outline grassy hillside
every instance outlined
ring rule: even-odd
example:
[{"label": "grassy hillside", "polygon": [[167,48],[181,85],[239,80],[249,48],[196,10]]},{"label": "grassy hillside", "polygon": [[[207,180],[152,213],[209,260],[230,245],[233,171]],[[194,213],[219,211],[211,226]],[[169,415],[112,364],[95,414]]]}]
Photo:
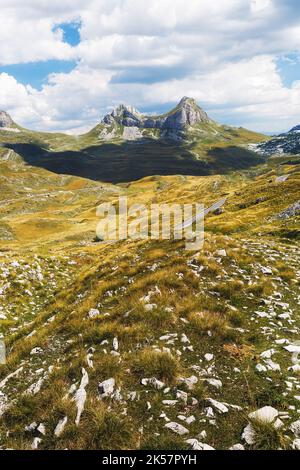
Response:
[{"label": "grassy hillside", "polygon": [[[271,159],[261,165],[223,175],[197,176],[153,176],[117,186],[101,184],[68,176],[60,176],[20,163],[15,155],[11,155],[1,162],[1,201],[0,224],[9,227],[13,237],[0,239],[0,330],[7,346],[8,362],[0,368],[0,447],[19,449],[177,449],[211,447],[224,450],[238,443],[250,449],[292,448],[295,437],[289,426],[299,418],[299,372],[285,347],[299,338],[299,215],[277,220],[277,215],[298,200],[300,167],[296,160]],[[204,248],[198,252],[187,252],[182,241],[124,241],[116,243],[96,243],[94,239],[97,220],[95,213],[97,204],[102,201],[116,202],[119,194],[127,195],[132,202],[203,202],[206,207],[227,196],[222,213],[207,216]],[[282,424],[278,427],[249,418],[249,413],[264,406],[271,406],[278,410]],[[250,422],[255,435],[251,445],[242,438],[243,431]],[[171,422],[184,427],[181,435],[173,431]],[[277,177],[284,174],[289,175],[286,181],[278,182]]]}]

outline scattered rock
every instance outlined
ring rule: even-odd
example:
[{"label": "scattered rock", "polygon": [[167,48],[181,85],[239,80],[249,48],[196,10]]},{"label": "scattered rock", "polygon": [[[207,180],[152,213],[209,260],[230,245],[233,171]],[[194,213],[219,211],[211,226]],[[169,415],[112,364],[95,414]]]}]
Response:
[{"label": "scattered rock", "polygon": [[148,312],[150,312],[156,309],[157,309],[157,304],[153,304],[155,303],[151,304],[146,304],[144,305],[144,309]]},{"label": "scattered rock", "polygon": [[263,422],[268,423],[272,423],[277,418],[279,414],[277,410],[274,408],[270,406],[266,406],[264,407],[259,409],[253,412],[248,414],[249,418],[254,420]]},{"label": "scattered rock", "polygon": [[300,212],[300,200],[291,205],[287,208],[278,214],[274,217],[276,219],[283,220],[297,216]]},{"label": "scattered rock", "polygon": [[160,381],[154,377],[150,378],[143,378],[141,381],[142,385],[147,386],[149,385],[154,387],[155,389],[160,390],[165,387],[165,386],[164,382]]},{"label": "scattered rock", "polygon": [[60,436],[63,432],[66,425],[68,421],[68,417],[66,416],[60,420],[57,425],[54,431],[54,435],[57,437],[61,437]]},{"label": "scattered rock", "polygon": [[85,389],[89,382],[88,374],[84,368],[82,368],[82,377],[80,385],[77,391],[76,392],[73,400],[75,401],[77,408],[77,415],[75,420],[75,424],[78,426],[80,422],[81,415],[84,409],[84,407],[87,395]]},{"label": "scattered rock", "polygon": [[229,448],[229,450],[240,451],[245,450],[245,449],[243,445],[238,443],[239,444],[236,444]]},{"label": "scattered rock", "polygon": [[290,430],[294,433],[296,437],[300,437],[300,420],[293,422],[290,426]]},{"label": "scattered rock", "polygon": [[242,434],[242,439],[249,445],[253,445],[255,444],[255,440],[256,434],[254,429],[252,425],[250,424],[248,424],[244,429],[244,430]]},{"label": "scattered rock", "polygon": [[222,413],[227,413],[229,411],[227,406],[224,404],[216,400],[209,398],[208,400],[211,404],[218,412],[224,414]]},{"label": "scattered rock", "polygon": [[300,450],[300,439],[295,439],[292,444],[292,448],[295,450]]},{"label": "scattered rock", "polygon": [[113,349],[116,351],[118,351],[119,347],[119,343],[117,338],[115,337],[113,340]]},{"label": "scattered rock", "polygon": [[189,439],[185,441],[189,444],[190,444],[193,450],[215,450],[215,449],[207,444],[200,442],[196,439]]},{"label": "scattered rock", "polygon": [[272,275],[273,273],[272,269],[271,268],[262,266],[261,269],[262,273],[266,275]]},{"label": "scattered rock", "polygon": [[37,437],[36,438],[35,437],[31,446],[32,449],[34,450],[38,449],[39,444],[42,442],[42,439]]},{"label": "scattered rock", "polygon": [[93,309],[92,307],[88,313],[88,318],[93,319],[98,317],[99,315],[100,317],[100,311],[97,309]]},{"label": "scattered rock", "polygon": [[217,251],[216,254],[218,256],[222,257],[226,257],[227,255],[227,253],[225,249],[221,249]]},{"label": "scattered rock", "polygon": [[26,426],[25,427],[25,431],[27,432],[31,432],[35,431],[38,425],[36,422],[32,422],[30,425]]},{"label": "scattered rock", "polygon": [[46,433],[46,428],[44,424],[45,423],[40,423],[38,427],[37,426],[37,431],[41,433],[43,435],[47,434]]},{"label": "scattered rock", "polygon": [[221,389],[222,388],[222,384],[221,380],[216,379],[212,378],[205,379],[205,381],[210,385],[218,389]]},{"label": "scattered rock", "polygon": [[43,352],[43,349],[39,347],[35,347],[37,348],[33,348],[30,353],[31,355],[35,355],[40,354]]},{"label": "scattered rock", "polygon": [[213,360],[214,356],[215,355],[211,354],[207,353],[206,355],[205,353],[205,357],[204,355],[205,360],[209,362]]}]

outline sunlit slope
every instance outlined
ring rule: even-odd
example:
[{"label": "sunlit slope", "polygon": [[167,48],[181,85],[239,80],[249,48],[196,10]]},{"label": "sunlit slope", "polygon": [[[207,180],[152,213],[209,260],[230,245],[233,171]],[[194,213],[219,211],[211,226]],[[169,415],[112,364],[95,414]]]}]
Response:
[{"label": "sunlit slope", "polygon": [[107,201],[111,196],[119,193],[119,189],[108,184],[98,183],[77,177],[52,173],[40,168],[32,167],[23,163],[19,157],[10,150],[2,149],[0,155],[0,247],[7,250],[11,246],[18,248],[30,246],[42,249],[47,245],[55,247],[55,242],[67,238],[71,244],[73,239],[82,241],[87,237],[89,241],[94,235],[94,223],[96,207],[98,202]]},{"label": "sunlit slope", "polygon": [[[206,220],[206,228],[214,232],[238,235],[247,232],[269,234],[275,233],[286,238],[297,236],[297,218],[279,219],[275,216],[299,199],[299,165],[288,161],[286,165],[278,164],[276,159],[247,171],[235,172],[228,175],[220,175],[201,177],[177,176],[151,176],[138,181],[119,185],[112,185],[64,175],[59,175],[26,165],[21,162],[13,161],[13,154],[10,161],[2,161],[0,178],[1,184],[0,196],[2,201],[0,212],[3,233],[7,231],[6,247],[10,244],[16,246],[20,243],[30,245],[42,241],[50,247],[56,239],[57,245],[52,249],[59,248],[67,239],[69,244],[93,243],[97,224],[96,207],[102,202],[114,202],[117,206],[119,195],[127,195],[130,203],[186,203],[197,202],[202,203],[207,207],[226,197],[226,202],[219,215],[209,214]],[[287,174],[287,179],[283,182],[277,182],[278,176]]]}]

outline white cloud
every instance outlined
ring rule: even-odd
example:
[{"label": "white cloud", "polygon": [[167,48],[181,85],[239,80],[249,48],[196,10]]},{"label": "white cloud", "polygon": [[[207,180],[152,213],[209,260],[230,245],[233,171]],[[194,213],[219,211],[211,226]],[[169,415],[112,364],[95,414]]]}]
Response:
[{"label": "white cloud", "polygon": [[35,7],[35,1],[21,2],[14,0],[0,0],[0,65],[14,64],[53,59],[64,60],[68,60],[75,57],[75,52],[70,45],[64,42],[62,34],[60,30],[55,30],[55,25],[72,18],[67,15],[61,14],[52,15],[41,8],[47,2],[40,1],[40,8]]},{"label": "white cloud", "polygon": [[272,0],[251,0],[251,6],[250,4],[251,10],[254,14],[263,12],[264,10],[266,13],[267,9],[268,8],[272,8]]},{"label": "white cloud", "polygon": [[[300,111],[299,81],[290,88],[285,87],[276,66],[276,56],[293,51],[300,51],[300,15],[295,0],[188,0],[54,0],[50,2],[43,0],[0,0],[0,65],[52,59],[78,59],[77,67],[69,74],[52,74],[41,90],[22,85],[6,74],[0,75],[0,107],[8,110],[16,120],[25,125],[43,129],[74,129],[92,125],[109,106],[124,101],[149,110],[175,102],[183,95],[192,95],[210,111],[215,118],[241,123],[257,130],[280,131],[298,122]],[[81,20],[81,43],[75,48],[64,42],[62,32],[54,28],[62,22]]]}]

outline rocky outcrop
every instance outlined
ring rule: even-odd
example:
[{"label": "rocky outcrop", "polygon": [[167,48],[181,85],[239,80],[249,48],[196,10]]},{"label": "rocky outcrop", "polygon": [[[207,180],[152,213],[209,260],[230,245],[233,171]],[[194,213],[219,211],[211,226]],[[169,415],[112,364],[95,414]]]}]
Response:
[{"label": "rocky outcrop", "polygon": [[194,99],[186,97],[184,97],[175,108],[165,115],[155,116],[144,116],[136,109],[130,106],[121,105],[116,108],[110,113],[103,118],[102,123],[110,126],[116,123],[125,127],[133,127],[143,129],[158,129],[162,131],[174,133],[183,131],[190,126],[193,126],[199,123],[209,121],[209,117],[196,103]]},{"label": "rocky outcrop", "polygon": [[300,214],[300,200],[299,200],[284,210],[275,217],[275,219],[284,220],[289,218],[294,217]]},{"label": "rocky outcrop", "polygon": [[0,128],[9,128],[14,124],[12,119],[9,114],[4,111],[1,111],[0,109]]},{"label": "rocky outcrop", "polygon": [[199,123],[209,121],[208,115],[197,105],[194,99],[190,98],[184,97],[180,102],[178,106],[170,113],[163,124],[164,129],[178,130],[182,130],[188,126],[193,126]]},{"label": "rocky outcrop", "polygon": [[135,108],[121,104],[117,107],[110,113],[104,117],[102,122],[108,125],[111,125],[115,123],[128,127],[142,127],[142,116]]},{"label": "rocky outcrop", "polygon": [[294,127],[289,131],[292,132],[300,132],[300,125],[298,125]]}]

